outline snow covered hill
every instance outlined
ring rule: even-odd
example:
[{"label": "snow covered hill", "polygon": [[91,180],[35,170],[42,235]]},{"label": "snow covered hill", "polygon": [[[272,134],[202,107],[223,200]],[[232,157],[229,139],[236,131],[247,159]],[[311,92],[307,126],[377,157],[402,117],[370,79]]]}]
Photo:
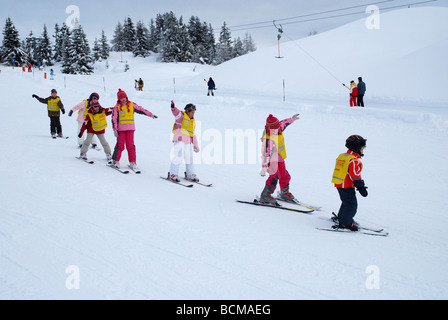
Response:
[{"label": "snow covered hill", "polygon": [[[0,138],[2,150],[0,161],[0,299],[7,299],[330,299],[445,299],[448,293],[445,267],[448,263],[447,208],[448,140],[447,46],[448,9],[419,7],[382,14],[380,30],[367,30],[362,20],[313,37],[281,44],[282,59],[275,59],[277,47],[268,48],[215,67],[190,64],[162,64],[154,57],[143,59],[113,53],[107,69],[104,62],[98,63],[92,76],[64,76],[56,66],[55,81],[45,80],[42,72],[22,73],[21,69],[1,67],[0,88],[4,102]],[[160,117],[154,120],[137,114],[135,138],[137,161],[144,173],[124,175],[107,168],[103,151],[89,150],[88,155],[96,164],[90,165],[77,160],[76,119],[65,114],[61,118],[64,133],[69,139],[50,139],[46,106],[31,98],[32,94],[46,96],[56,87],[67,111],[95,91],[100,94],[100,103],[107,108],[115,105],[117,88],[125,90],[131,99]],[[259,135],[270,112],[281,119],[300,113],[300,119],[285,131],[288,170],[292,176],[291,190],[300,200],[322,206],[323,210],[307,215],[235,203],[235,199],[250,200],[262,191],[266,179],[259,176]],[[339,208],[340,200],[330,181],[335,159],[344,150],[345,138],[354,133],[367,137],[363,175],[370,195],[366,198],[358,197],[359,207],[356,218],[361,224],[384,228],[390,233],[389,237],[323,232],[315,228],[331,225],[326,219]],[[203,182],[213,182],[213,187],[184,188],[159,179],[168,173],[171,147],[170,136],[173,120],[169,105],[172,98],[180,108],[191,102],[197,105],[198,135],[202,151],[196,155],[198,175]],[[347,84],[362,75],[367,85],[366,108],[348,108],[348,92],[338,80]],[[217,84],[216,97],[207,97],[204,79],[213,77]],[[144,92],[134,91],[134,80],[141,76],[145,82]],[[110,127],[105,132],[112,147],[115,140]],[[122,59],[128,62],[130,70],[125,73]],[[286,98],[283,102],[283,79],[286,85]],[[128,164],[125,150],[121,164]]]}]

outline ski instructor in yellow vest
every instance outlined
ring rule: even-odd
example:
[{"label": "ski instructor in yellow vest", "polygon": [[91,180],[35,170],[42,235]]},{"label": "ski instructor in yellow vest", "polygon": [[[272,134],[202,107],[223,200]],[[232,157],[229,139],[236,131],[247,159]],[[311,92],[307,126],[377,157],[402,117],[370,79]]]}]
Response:
[{"label": "ski instructor in yellow vest", "polygon": [[173,151],[171,159],[170,170],[168,174],[168,179],[177,182],[181,181],[179,180],[178,173],[180,165],[185,160],[186,174],[185,178],[192,181],[198,182],[199,180],[195,172],[195,169],[193,161],[193,152],[199,152],[199,148],[197,138],[195,134],[195,130],[196,124],[194,116],[196,111],[196,106],[193,104],[187,104],[183,112],[176,108],[175,103],[171,100],[171,110],[175,118],[175,122],[173,126]]},{"label": "ski instructor in yellow vest", "polygon": [[339,210],[337,218],[338,225],[333,227],[338,228],[349,229],[353,231],[358,231],[358,227],[353,218],[356,214],[357,210],[357,203],[355,187],[364,198],[368,195],[367,188],[361,176],[363,165],[361,161],[361,157],[364,156],[363,152],[366,147],[366,139],[358,135],[352,135],[346,139],[346,143],[345,146],[349,149],[344,153],[340,154],[336,160],[334,172],[333,173],[332,182],[337,189],[342,203]]},{"label": "ski instructor in yellow vest", "polygon": [[41,98],[34,94],[33,93],[32,97],[37,99],[40,103],[47,104],[48,114],[50,121],[50,130],[52,138],[56,139],[56,137],[63,137],[62,131],[62,127],[60,121],[60,111],[65,115],[65,110],[61,100],[57,93],[56,89],[51,89],[51,95],[47,98]]}]

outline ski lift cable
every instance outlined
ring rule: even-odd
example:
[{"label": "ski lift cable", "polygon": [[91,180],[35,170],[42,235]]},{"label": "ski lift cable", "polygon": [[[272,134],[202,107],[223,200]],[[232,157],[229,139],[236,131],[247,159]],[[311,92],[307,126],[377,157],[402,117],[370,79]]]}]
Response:
[{"label": "ski lift cable", "polygon": [[296,41],[292,39],[286,34],[283,32],[286,37],[291,41],[302,51],[310,58],[314,61],[324,70],[339,83],[344,85],[344,83],[338,78],[327,68],[319,61],[308,52],[302,47]]},{"label": "ski lift cable", "polygon": [[[272,21],[265,21],[267,22],[262,22],[245,24],[237,25],[229,27],[229,30],[233,32],[245,30],[258,29],[263,28],[267,28],[271,27]],[[357,12],[345,13],[336,15],[320,17],[304,20],[288,22],[283,23],[284,25],[302,23],[314,21],[323,20],[353,15],[365,14],[365,11],[361,11]],[[383,11],[416,5],[427,4],[425,3],[436,2],[440,0],[425,0],[427,1],[414,2],[382,8],[380,9]],[[317,15],[322,14],[320,13],[315,13],[306,15],[288,18],[278,19],[274,21],[279,21],[290,20],[308,16]],[[328,11],[323,13],[327,13],[345,10],[357,7],[357,6],[351,7],[333,10]],[[371,3],[374,4],[378,4],[386,1],[380,1],[382,2]],[[394,0],[389,0],[386,2],[393,1]],[[268,24],[266,25],[260,25],[261,24]],[[255,26],[259,25],[261,26]]]}]

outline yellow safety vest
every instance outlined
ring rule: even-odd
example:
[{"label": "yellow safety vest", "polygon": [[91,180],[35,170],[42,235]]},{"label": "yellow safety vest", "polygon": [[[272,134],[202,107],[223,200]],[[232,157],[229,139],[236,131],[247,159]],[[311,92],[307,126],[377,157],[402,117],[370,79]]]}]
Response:
[{"label": "yellow safety vest", "polygon": [[119,118],[119,123],[123,125],[128,124],[133,124],[134,122],[134,109],[132,101],[131,103],[130,101],[129,105],[123,106],[118,106]]},{"label": "yellow safety vest", "polygon": [[58,105],[58,103],[60,100],[60,98],[58,97],[55,99],[50,99],[49,98],[47,108],[48,106],[48,111],[60,111],[60,109]]},{"label": "yellow safety vest", "polygon": [[[181,127],[180,129],[182,134],[192,137],[194,137],[194,133],[195,127],[196,126],[195,119],[190,119],[188,115],[185,113],[181,111],[183,115],[183,117]],[[173,133],[176,133],[176,123],[174,123],[173,128]]]},{"label": "yellow safety vest", "polygon": [[106,114],[103,112],[95,114],[88,113],[89,116],[91,121],[93,130],[96,131],[100,131],[104,130],[107,127]]},{"label": "yellow safety vest", "polygon": [[357,158],[356,156],[346,153],[341,153],[336,160],[335,167],[332,178],[331,182],[335,184],[342,184],[347,176],[349,164],[351,160],[352,159]]},{"label": "yellow safety vest", "polygon": [[266,139],[270,139],[276,144],[278,151],[279,155],[284,159],[286,159],[287,156],[285,147],[285,143],[283,133],[282,133],[278,135],[274,135],[272,139],[271,136],[266,133],[264,137]]}]

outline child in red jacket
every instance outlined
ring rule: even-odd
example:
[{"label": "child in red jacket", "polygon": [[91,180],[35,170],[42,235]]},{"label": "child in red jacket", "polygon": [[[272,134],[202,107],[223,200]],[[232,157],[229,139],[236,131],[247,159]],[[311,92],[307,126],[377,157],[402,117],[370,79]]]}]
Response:
[{"label": "child in red jacket", "polygon": [[339,210],[337,218],[335,221],[339,223],[333,227],[338,228],[345,228],[353,231],[357,231],[358,227],[353,218],[356,214],[357,210],[357,203],[355,187],[364,198],[368,195],[367,188],[361,176],[361,172],[363,167],[361,159],[363,152],[366,147],[366,139],[358,135],[351,135],[346,141],[347,152],[340,154],[336,160],[335,168],[333,174],[332,182],[337,189],[342,203]]},{"label": "child in red jacket", "polygon": [[108,108],[104,108],[99,104],[98,99],[92,99],[90,102],[90,107],[87,113],[83,124],[78,135],[79,138],[83,136],[84,131],[87,129],[87,136],[82,145],[80,153],[80,158],[87,161],[87,155],[88,148],[92,141],[93,136],[96,135],[98,139],[102,145],[108,161],[110,162],[112,160],[111,149],[108,143],[105,138],[105,130],[107,126],[106,116],[113,114]]}]

